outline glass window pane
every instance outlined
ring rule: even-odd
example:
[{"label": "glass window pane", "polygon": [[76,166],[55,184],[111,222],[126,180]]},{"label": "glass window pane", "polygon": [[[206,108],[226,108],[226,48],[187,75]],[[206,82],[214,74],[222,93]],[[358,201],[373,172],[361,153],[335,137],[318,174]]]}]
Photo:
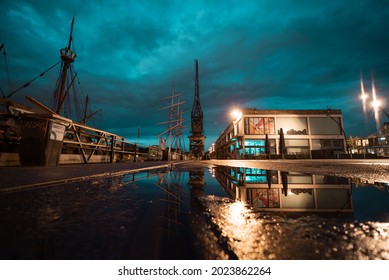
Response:
[{"label": "glass window pane", "polygon": [[287,148],[287,154],[292,155],[298,155],[296,154],[303,155],[309,155],[310,152],[308,148]]},{"label": "glass window pane", "polygon": [[245,124],[245,133],[249,135],[258,135],[271,134],[275,134],[275,129],[274,118],[253,117],[249,117],[251,118],[245,118],[244,122]]},{"label": "glass window pane", "polygon": [[256,146],[265,146],[265,140],[260,140],[248,139],[244,141],[244,143],[245,147]]},{"label": "glass window pane", "polygon": [[316,140],[312,140],[312,150],[320,150],[322,145],[321,144],[321,140],[315,139]]},{"label": "glass window pane", "polygon": [[257,208],[279,208],[280,206],[280,202],[279,191],[275,189],[269,189],[271,190],[265,189],[250,189],[252,196],[253,201],[252,201],[254,209]]},{"label": "glass window pane", "polygon": [[313,180],[312,181],[312,176],[308,175],[305,176],[301,175],[294,176],[289,174],[288,177],[288,183],[291,184],[312,184]]},{"label": "glass window pane", "polygon": [[318,189],[317,191],[316,189],[317,197],[317,208],[322,209],[351,209],[349,189]]},{"label": "glass window pane", "polygon": [[322,140],[322,146],[324,147],[328,147],[326,148],[331,147],[331,140],[327,139],[323,139],[325,140]]},{"label": "glass window pane", "polygon": [[285,139],[285,145],[288,147],[305,147],[309,146],[309,144],[308,140],[304,139]]},{"label": "glass window pane", "polygon": [[333,142],[333,147],[339,148],[343,148],[343,141],[339,139],[334,139]]},{"label": "glass window pane", "polygon": [[265,133],[273,135],[275,134],[275,123],[274,118],[267,118],[268,120],[268,132]]},{"label": "glass window pane", "polygon": [[305,135],[308,133],[307,130],[307,118],[305,117],[278,117],[276,120],[278,129],[282,128],[285,134],[292,135]]},{"label": "glass window pane", "polygon": [[312,194],[306,193],[300,193],[297,195],[293,195],[283,196],[282,201],[283,208],[297,208],[310,209],[314,208],[314,197]]},{"label": "glass window pane", "polygon": [[329,117],[311,117],[310,120],[310,128],[311,134],[333,134],[340,135],[342,134],[340,126],[340,120],[339,118],[335,118],[333,119]]},{"label": "glass window pane", "polygon": [[260,175],[266,174],[266,170],[262,169],[254,168],[246,168],[246,173],[247,175],[262,174]]},{"label": "glass window pane", "polygon": [[263,184],[267,183],[266,177],[264,176],[247,176],[246,179],[246,183],[250,183]]}]

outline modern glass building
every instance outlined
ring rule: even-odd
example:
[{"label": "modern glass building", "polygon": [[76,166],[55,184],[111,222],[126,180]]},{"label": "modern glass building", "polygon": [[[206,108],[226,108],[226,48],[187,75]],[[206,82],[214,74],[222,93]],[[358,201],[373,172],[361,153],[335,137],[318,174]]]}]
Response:
[{"label": "modern glass building", "polygon": [[340,155],[346,153],[346,139],[343,127],[342,110],[268,110],[244,109],[235,120],[233,120],[212,146],[210,152],[212,158],[223,159],[287,158],[336,158]]}]

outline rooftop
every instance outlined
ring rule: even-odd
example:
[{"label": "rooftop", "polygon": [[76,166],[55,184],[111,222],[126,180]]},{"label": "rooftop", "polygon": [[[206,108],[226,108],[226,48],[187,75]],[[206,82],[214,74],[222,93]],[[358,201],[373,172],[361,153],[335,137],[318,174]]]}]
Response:
[{"label": "rooftop", "polygon": [[242,113],[247,114],[257,114],[270,115],[291,114],[309,115],[314,114],[320,114],[324,115],[331,114],[342,114],[341,110],[339,109],[335,109],[315,110],[306,110],[308,109],[300,110],[276,110],[272,109],[270,110],[251,108],[244,108],[246,109],[242,109]]}]

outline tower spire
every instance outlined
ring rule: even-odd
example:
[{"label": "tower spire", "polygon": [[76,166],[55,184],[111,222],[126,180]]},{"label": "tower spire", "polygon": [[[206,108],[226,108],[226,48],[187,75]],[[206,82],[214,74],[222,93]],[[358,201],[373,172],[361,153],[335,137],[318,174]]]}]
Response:
[{"label": "tower spire", "polygon": [[199,89],[199,82],[198,65],[198,61],[196,58],[195,63],[195,88],[194,101],[191,114],[191,136],[189,136],[190,142],[190,153],[196,158],[204,156],[204,139],[205,139],[203,127],[203,118],[204,118],[200,102]]},{"label": "tower spire", "polygon": [[199,89],[199,85],[198,64],[198,60],[195,60],[195,92],[194,101],[191,114],[192,122],[192,133],[195,134],[203,134],[203,114],[200,102]]}]

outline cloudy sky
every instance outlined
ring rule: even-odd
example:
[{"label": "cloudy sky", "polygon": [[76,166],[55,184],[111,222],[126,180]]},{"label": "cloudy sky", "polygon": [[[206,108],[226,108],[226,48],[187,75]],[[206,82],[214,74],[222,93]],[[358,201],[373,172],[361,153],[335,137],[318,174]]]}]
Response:
[{"label": "cloudy sky", "polygon": [[[344,116],[345,132],[349,135],[367,136],[375,131],[374,116],[370,109],[364,116],[358,96],[360,92],[359,76],[363,74],[367,91],[371,91],[371,79],[374,74],[378,97],[386,101],[385,108],[389,108],[389,5],[387,1],[356,1],[266,0],[214,1],[112,0],[102,1],[2,0],[0,4],[0,44],[4,43],[7,58],[0,61],[0,86],[5,95],[32,79],[59,61],[59,50],[67,45],[72,17],[75,16],[73,40],[77,57],[73,66],[77,73],[81,93],[90,97],[93,110],[103,109],[95,117],[95,127],[124,136],[129,141],[136,141],[139,126],[141,144],[158,144],[158,136],[167,127],[157,124],[168,120],[168,111],[159,109],[169,104],[164,98],[170,95],[173,81],[176,93],[182,94],[187,129],[183,138],[189,136],[191,111],[194,93],[194,60],[199,59],[200,98],[203,111],[207,149],[231,120],[229,112],[236,107],[266,109],[341,109]],[[59,72],[57,67],[12,96],[12,100],[25,102],[24,96],[31,96],[48,106]],[[190,147],[187,139],[184,147]]]}]

